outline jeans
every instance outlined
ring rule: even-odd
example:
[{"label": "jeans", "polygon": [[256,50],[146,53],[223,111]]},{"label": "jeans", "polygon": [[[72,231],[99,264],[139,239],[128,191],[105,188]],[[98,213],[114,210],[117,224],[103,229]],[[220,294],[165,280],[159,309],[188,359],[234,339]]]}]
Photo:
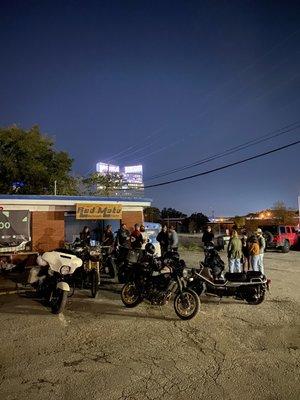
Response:
[{"label": "jeans", "polygon": [[253,271],[260,271],[259,267],[258,263],[259,265],[259,260],[260,256],[258,255],[254,255],[250,256],[250,261],[251,267]]},{"label": "jeans", "polygon": [[235,272],[240,273],[241,271],[241,266],[240,259],[229,259],[229,272],[232,273],[237,273]]},{"label": "jeans", "polygon": [[264,273],[264,268],[263,263],[264,253],[260,253],[258,257],[259,257],[258,262],[258,269],[263,275]]}]

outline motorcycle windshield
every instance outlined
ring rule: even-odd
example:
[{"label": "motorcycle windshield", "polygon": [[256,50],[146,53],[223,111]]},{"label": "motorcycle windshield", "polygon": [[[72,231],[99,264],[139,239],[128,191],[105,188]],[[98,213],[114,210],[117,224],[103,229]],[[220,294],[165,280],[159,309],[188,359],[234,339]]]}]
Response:
[{"label": "motorcycle windshield", "polygon": [[70,274],[74,273],[75,270],[82,265],[82,260],[74,255],[62,253],[54,251],[50,252],[47,252],[42,255],[42,259],[46,261],[49,265],[50,268],[54,271],[59,273],[62,266],[66,266],[70,267]]}]

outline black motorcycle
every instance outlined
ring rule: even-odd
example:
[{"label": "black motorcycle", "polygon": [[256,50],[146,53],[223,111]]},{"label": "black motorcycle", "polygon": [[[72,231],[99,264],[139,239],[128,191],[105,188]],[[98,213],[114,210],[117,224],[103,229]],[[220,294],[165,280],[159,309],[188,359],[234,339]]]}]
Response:
[{"label": "black motorcycle", "polygon": [[132,267],[134,265],[141,260],[142,254],[143,256],[143,251],[139,249],[131,249],[121,246],[119,246],[108,254],[103,256],[102,268],[101,272],[103,272],[104,279],[111,282],[124,284],[124,283],[128,282]]},{"label": "black motorcycle", "polygon": [[224,263],[213,245],[207,247],[205,250],[205,258],[203,262],[200,262],[200,269],[193,268],[188,280],[188,287],[196,292],[200,296],[201,294],[214,295],[218,296],[219,298],[226,297],[233,297],[239,300],[244,300],[250,304],[256,305],[262,303],[264,300],[266,291],[269,290],[269,286],[271,281],[267,279],[265,275],[258,271],[249,271],[245,273],[231,273],[227,272],[223,277]]},{"label": "black motorcycle", "polygon": [[185,266],[185,262],[173,254],[168,253],[163,259],[158,259],[154,257],[155,248],[152,244],[147,244],[141,261],[132,265],[128,281],[122,288],[121,299],[125,306],[131,308],[136,306],[145,300],[149,300],[151,304],[160,306],[166,304],[174,294],[174,308],[178,317],[184,320],[192,319],[198,313],[200,306],[200,301],[196,293],[192,290],[186,287],[186,280],[185,276],[187,272]]},{"label": "black motorcycle", "polygon": [[90,288],[92,297],[96,298],[99,290],[100,280],[100,271],[101,267],[102,255],[101,246],[89,246],[81,240],[77,240],[73,242],[65,252],[76,255],[78,257],[83,261],[82,267],[78,269],[74,275],[73,279],[75,283],[79,284],[81,288]]}]

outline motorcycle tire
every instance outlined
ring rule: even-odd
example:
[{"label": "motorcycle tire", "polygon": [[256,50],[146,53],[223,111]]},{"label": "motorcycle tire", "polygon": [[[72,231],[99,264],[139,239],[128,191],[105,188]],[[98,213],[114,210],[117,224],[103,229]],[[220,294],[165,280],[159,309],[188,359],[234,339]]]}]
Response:
[{"label": "motorcycle tire", "polygon": [[257,305],[261,304],[264,300],[265,296],[265,294],[263,294],[258,298],[257,299],[251,298],[247,298],[246,300],[248,304],[253,305]]},{"label": "motorcycle tire", "polygon": [[[195,317],[198,312],[199,312],[200,306],[200,301],[198,296],[197,293],[190,289],[186,289],[179,293],[177,294],[174,299],[174,309],[176,314],[180,319],[185,320],[189,320]],[[187,314],[186,312],[187,308],[185,302],[187,301],[190,303],[192,300],[193,304],[193,305],[191,309]]]},{"label": "motorcycle tire", "polygon": [[93,269],[90,273],[91,292],[92,297],[95,298],[97,297],[99,289],[100,279],[99,275],[96,269]]},{"label": "motorcycle tire", "polygon": [[58,289],[56,289],[52,294],[50,302],[51,310],[53,314],[59,314],[64,310],[67,300],[68,296],[68,292],[64,290]]},{"label": "motorcycle tire", "polygon": [[70,284],[69,282],[70,290],[71,291],[69,291],[67,296],[68,298],[73,296],[75,292],[75,283],[73,280]]},{"label": "motorcycle tire", "polygon": [[245,298],[248,304],[253,305],[258,305],[262,303],[264,301],[265,297],[265,290],[261,288],[259,296],[257,298],[253,296],[249,296]]},{"label": "motorcycle tire", "polygon": [[121,299],[124,305],[128,308],[133,308],[135,307],[143,301],[141,294],[139,290],[136,286],[134,282],[127,282],[123,287],[121,293]]}]

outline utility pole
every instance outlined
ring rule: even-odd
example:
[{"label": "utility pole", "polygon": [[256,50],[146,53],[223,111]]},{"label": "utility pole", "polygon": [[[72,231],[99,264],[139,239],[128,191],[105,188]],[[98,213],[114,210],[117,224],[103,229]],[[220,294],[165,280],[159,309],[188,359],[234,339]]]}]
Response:
[{"label": "utility pole", "polygon": [[54,194],[56,197],[57,193],[57,180],[55,180],[54,183]]}]

